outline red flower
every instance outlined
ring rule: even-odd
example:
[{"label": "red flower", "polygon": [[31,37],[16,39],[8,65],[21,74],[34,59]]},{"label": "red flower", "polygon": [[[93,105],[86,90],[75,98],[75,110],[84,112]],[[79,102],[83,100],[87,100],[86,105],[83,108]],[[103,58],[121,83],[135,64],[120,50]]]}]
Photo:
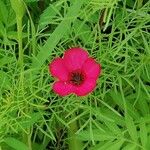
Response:
[{"label": "red flower", "polygon": [[101,67],[94,59],[89,57],[87,51],[86,51],[81,48],[72,48],[70,49],[65,51],[64,57],[62,58],[58,58],[54,59],[50,65],[49,64],[49,69],[51,73],[54,77],[58,78],[59,80],[54,83],[53,88],[54,92],[55,92],[61,96],[65,96],[69,94],[73,93],[79,96],[83,96],[88,94],[89,92],[93,91],[96,85],[96,81],[101,71]]}]

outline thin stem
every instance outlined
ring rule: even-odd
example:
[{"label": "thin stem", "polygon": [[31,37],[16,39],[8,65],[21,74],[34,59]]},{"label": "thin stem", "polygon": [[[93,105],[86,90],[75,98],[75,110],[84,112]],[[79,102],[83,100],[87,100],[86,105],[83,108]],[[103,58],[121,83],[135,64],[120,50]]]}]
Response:
[{"label": "thin stem", "polygon": [[18,61],[19,65],[23,68],[23,53],[22,40],[22,17],[17,17],[17,23],[18,37],[19,51],[19,57]]},{"label": "thin stem", "polygon": [[[82,150],[83,146],[82,147],[82,142],[78,139],[76,133],[78,129],[77,122],[76,120],[70,124],[69,127],[70,127],[68,133],[69,138],[68,136],[69,140],[69,150]],[[74,118],[75,116],[75,114],[71,116]]]},{"label": "thin stem", "polygon": [[[31,133],[28,134],[28,148],[29,148],[29,150],[32,150],[32,143],[31,143]],[[30,130],[30,129],[29,129]],[[30,131],[29,131],[30,132]]]}]

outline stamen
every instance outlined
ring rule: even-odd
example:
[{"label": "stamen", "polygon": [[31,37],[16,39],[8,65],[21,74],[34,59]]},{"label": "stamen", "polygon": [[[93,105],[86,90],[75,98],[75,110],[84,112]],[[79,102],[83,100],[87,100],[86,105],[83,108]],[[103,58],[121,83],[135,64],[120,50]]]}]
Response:
[{"label": "stamen", "polygon": [[69,81],[73,84],[77,86],[81,85],[84,81],[85,77],[84,73],[82,71],[78,70],[74,71],[70,73]]}]

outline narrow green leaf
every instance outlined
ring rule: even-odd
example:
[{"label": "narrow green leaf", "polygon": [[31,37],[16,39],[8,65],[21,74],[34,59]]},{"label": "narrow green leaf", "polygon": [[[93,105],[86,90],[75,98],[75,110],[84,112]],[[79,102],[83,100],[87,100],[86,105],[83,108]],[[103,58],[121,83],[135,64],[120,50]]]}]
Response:
[{"label": "narrow green leaf", "polygon": [[147,98],[148,99],[146,94],[145,94],[141,88],[139,89],[139,93],[136,94],[140,96],[138,98],[137,96],[138,104],[137,102],[138,106],[138,107],[141,112],[144,116],[148,114],[149,114],[150,110],[149,112],[149,106],[147,102]]},{"label": "narrow green leaf", "polygon": [[117,140],[112,142],[110,146],[109,144],[109,148],[108,146],[107,150],[120,150],[121,147],[124,142],[124,139],[119,139]]},{"label": "narrow green leaf", "polygon": [[150,56],[149,44],[147,43],[149,43],[143,34],[142,31],[140,31],[142,39],[143,39],[143,43],[145,48],[145,50],[148,56],[149,54]]},{"label": "narrow green leaf", "polygon": [[125,122],[124,118],[121,116],[116,115],[116,113],[114,113],[111,111],[107,109],[103,108],[100,109],[100,110],[102,114],[103,115],[104,115],[109,118],[111,118],[114,122],[115,123],[119,125],[124,126]]},{"label": "narrow green leaf", "polygon": [[104,112],[103,114],[100,109],[94,108],[92,108],[92,113],[99,117],[101,121],[105,121],[106,120],[111,122],[115,122],[114,121],[111,117],[106,116]]},{"label": "narrow green leaf", "polygon": [[148,139],[146,143],[146,150],[149,150],[150,148],[150,144],[149,143],[150,139],[150,135],[149,134]]},{"label": "narrow green leaf", "polygon": [[[121,94],[117,92],[117,93],[113,91],[110,91],[110,95],[111,95],[113,101],[119,106],[123,109],[124,109],[123,99],[122,98]],[[126,103],[128,113],[134,118],[138,119],[140,116],[137,111],[133,106],[132,104],[131,104],[127,101],[125,101]]]},{"label": "narrow green leaf", "polygon": [[136,127],[134,123],[133,119],[127,112],[125,115],[126,126],[128,130],[129,134],[133,141],[134,140],[136,143],[138,138],[137,136],[137,132]]},{"label": "narrow green leaf", "polygon": [[52,22],[55,22],[53,20],[54,16],[55,18],[56,16],[59,12],[59,10],[60,10],[62,5],[55,5],[58,3],[54,4],[56,3],[52,4],[50,4],[48,8],[46,8],[42,14],[41,14],[39,22],[39,30],[43,28]]},{"label": "narrow green leaf", "polygon": [[5,137],[4,142],[11,147],[16,150],[29,150],[27,146],[25,144],[18,140],[14,138],[10,137],[7,138],[6,139]]},{"label": "narrow green leaf", "polygon": [[100,143],[93,147],[92,146],[90,150],[106,150],[111,144],[111,140],[109,141],[100,142]]},{"label": "narrow green leaf", "polygon": [[[99,130],[95,129],[91,132],[93,132],[93,140],[95,141],[99,141],[112,140],[116,138],[116,136],[109,132],[103,132]],[[80,139],[84,141],[91,141],[90,132],[91,131],[81,131],[78,136],[79,136]]]},{"label": "narrow green leaf", "polygon": [[25,0],[26,3],[38,2],[40,0]]},{"label": "narrow green leaf", "polygon": [[107,121],[104,121],[107,127],[116,135],[120,135],[121,137],[122,133],[120,129],[117,125],[116,122],[110,122],[106,120]]},{"label": "narrow green leaf", "polygon": [[6,5],[2,0],[0,0],[0,19],[4,24],[5,22],[5,26],[7,24],[8,12]]},{"label": "narrow green leaf", "polygon": [[117,139],[119,140],[111,141],[107,141],[102,144],[102,142],[99,144],[98,144],[90,149],[91,150],[120,150],[121,147],[124,142],[124,139]]},{"label": "narrow green leaf", "polygon": [[127,145],[122,148],[122,150],[137,150],[137,146],[134,144],[132,144],[128,143]]},{"label": "narrow green leaf", "polygon": [[146,144],[148,140],[147,134],[148,136],[148,134],[145,123],[141,123],[143,124],[140,124],[140,136],[141,142],[143,147],[146,147]]}]

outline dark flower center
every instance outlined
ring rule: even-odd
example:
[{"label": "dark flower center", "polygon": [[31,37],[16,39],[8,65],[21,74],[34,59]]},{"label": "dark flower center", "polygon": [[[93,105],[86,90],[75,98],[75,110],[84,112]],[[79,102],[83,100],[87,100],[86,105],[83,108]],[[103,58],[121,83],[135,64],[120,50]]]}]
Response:
[{"label": "dark flower center", "polygon": [[69,79],[70,83],[76,85],[74,86],[79,86],[80,85],[84,82],[85,78],[85,74],[81,71],[80,70],[76,70],[76,71],[71,72],[69,76]]}]

